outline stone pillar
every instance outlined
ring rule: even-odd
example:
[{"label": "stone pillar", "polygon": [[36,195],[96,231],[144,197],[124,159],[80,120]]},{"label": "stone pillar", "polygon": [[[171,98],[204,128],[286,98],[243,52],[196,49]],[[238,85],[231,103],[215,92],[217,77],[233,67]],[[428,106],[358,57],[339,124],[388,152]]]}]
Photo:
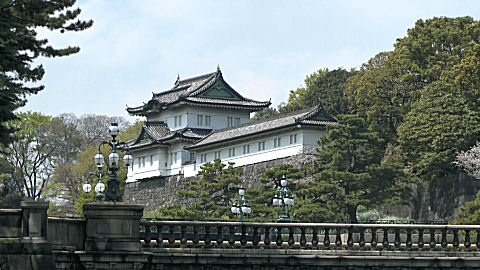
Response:
[{"label": "stone pillar", "polygon": [[134,205],[122,203],[111,203],[103,202],[101,203],[94,203],[84,204],[83,209],[84,216],[86,220],[86,234],[85,251],[140,251],[141,246],[139,239],[140,220],[143,214],[144,205]]},{"label": "stone pillar", "polygon": [[139,234],[140,228],[140,221],[143,214],[144,205],[134,205],[121,203],[100,202],[102,203],[94,203],[84,204],[83,209],[84,216],[86,220],[86,230],[85,251],[75,252],[78,256],[85,269],[105,270],[108,269],[142,269],[148,263],[150,255],[141,251],[141,246]]},{"label": "stone pillar", "polygon": [[55,265],[52,253],[52,249],[51,245],[48,241],[48,234],[47,236],[48,228],[48,221],[47,210],[49,206],[49,202],[25,201],[21,201],[22,217],[22,233],[21,242],[25,258],[24,262],[26,269],[55,269]]}]

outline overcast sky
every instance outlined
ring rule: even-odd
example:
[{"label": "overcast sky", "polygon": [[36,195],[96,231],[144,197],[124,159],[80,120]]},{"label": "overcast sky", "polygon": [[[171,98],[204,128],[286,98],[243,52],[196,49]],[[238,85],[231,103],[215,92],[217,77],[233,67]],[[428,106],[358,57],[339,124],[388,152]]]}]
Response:
[{"label": "overcast sky", "polygon": [[182,79],[214,71],[219,64],[227,83],[246,97],[262,101],[271,99],[274,105],[287,100],[289,91],[301,86],[306,76],[321,68],[356,68],[379,52],[391,50],[396,39],[405,36],[407,29],[412,28],[418,19],[427,19],[436,16],[472,16],[477,20],[480,13],[480,1],[361,1],[357,0],[347,1],[191,1],[119,0],[115,1],[83,0],[77,3],[82,10],[81,18],[94,20],[93,26],[84,32],[63,34],[41,31],[40,35],[49,39],[54,46],[77,45],[81,47],[80,53],[63,58],[41,59],[37,62],[44,65],[46,73],[42,82],[46,90],[28,98],[28,104],[22,110],[39,111],[46,114],[74,113],[78,115],[89,113],[123,116],[131,120],[125,110],[126,106],[137,106],[149,100],[153,93],[172,88],[178,73]]}]

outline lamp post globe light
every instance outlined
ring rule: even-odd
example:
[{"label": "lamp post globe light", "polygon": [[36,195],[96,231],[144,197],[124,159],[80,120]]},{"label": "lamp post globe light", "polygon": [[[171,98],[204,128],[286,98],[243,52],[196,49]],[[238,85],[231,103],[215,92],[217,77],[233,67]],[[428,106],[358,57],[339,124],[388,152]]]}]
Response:
[{"label": "lamp post globe light", "polygon": [[233,203],[231,208],[231,212],[234,214],[238,214],[240,217],[240,221],[243,222],[244,220],[244,215],[249,214],[252,212],[248,199],[244,198],[245,189],[243,185],[241,185],[238,191],[240,197],[235,199]]},{"label": "lamp post globe light", "polygon": [[[98,201],[102,200],[115,202],[122,201],[122,196],[120,192],[120,180],[118,179],[117,172],[119,168],[119,156],[117,152],[119,146],[123,146],[126,148],[125,155],[123,158],[123,163],[127,168],[133,164],[133,157],[129,153],[128,147],[127,143],[116,140],[120,130],[117,123],[111,123],[109,129],[109,133],[112,137],[111,141],[103,141],[98,147],[98,153],[94,157],[94,162],[98,170],[97,176],[99,180],[97,185],[95,187],[96,197]],[[104,156],[101,152],[101,146],[105,144],[109,145],[112,150],[108,157],[108,164],[107,168],[109,177],[107,181],[106,191],[105,186],[102,182],[102,170],[105,164]],[[88,193],[92,189],[91,185],[88,183],[83,185],[83,190]],[[102,193],[105,189],[105,194]]]},{"label": "lamp post globe light", "polygon": [[280,183],[281,187],[276,190],[274,196],[273,201],[273,205],[276,206],[281,206],[282,208],[281,214],[278,219],[277,222],[289,222],[290,218],[288,213],[286,209],[287,206],[293,206],[294,203],[293,192],[289,190],[286,186],[287,186],[287,180],[285,179],[285,175],[283,175],[281,181],[280,179]]}]

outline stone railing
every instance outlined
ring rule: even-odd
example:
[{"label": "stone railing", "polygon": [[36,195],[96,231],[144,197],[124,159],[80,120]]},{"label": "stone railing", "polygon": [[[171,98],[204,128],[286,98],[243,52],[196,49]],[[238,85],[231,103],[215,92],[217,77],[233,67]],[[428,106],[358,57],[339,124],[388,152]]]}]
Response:
[{"label": "stone railing", "polygon": [[68,218],[48,217],[48,237],[49,241],[52,245],[52,250],[62,250],[71,251],[84,250],[85,238],[85,220],[81,218]]},{"label": "stone railing", "polygon": [[140,223],[140,236],[143,247],[147,248],[238,248],[289,249],[343,250],[360,251],[407,251],[432,252],[436,251],[453,252],[461,252],[468,256],[480,252],[480,225],[446,225],[392,224],[327,224],[305,223],[262,223],[169,221],[157,221],[145,220]]}]

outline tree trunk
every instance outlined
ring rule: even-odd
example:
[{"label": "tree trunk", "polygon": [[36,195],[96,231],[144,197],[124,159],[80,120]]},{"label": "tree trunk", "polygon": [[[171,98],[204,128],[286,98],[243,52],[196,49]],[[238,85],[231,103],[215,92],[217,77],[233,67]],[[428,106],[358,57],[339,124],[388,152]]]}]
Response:
[{"label": "tree trunk", "polygon": [[349,217],[349,222],[354,223],[358,223],[358,221],[356,215],[357,206],[355,205],[347,205],[347,213]]}]

